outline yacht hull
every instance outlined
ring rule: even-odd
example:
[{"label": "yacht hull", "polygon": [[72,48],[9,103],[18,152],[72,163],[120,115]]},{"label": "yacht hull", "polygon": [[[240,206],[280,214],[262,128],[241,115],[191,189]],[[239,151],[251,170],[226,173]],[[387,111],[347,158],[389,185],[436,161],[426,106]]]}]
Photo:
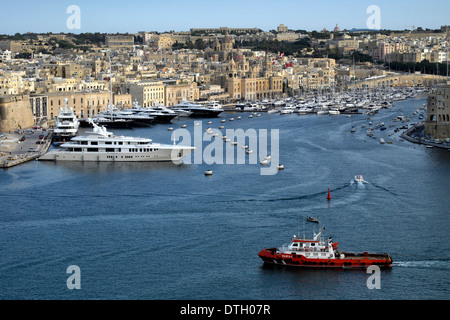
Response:
[{"label": "yacht hull", "polygon": [[172,150],[168,149],[159,149],[158,151],[148,152],[133,152],[128,153],[112,152],[71,152],[59,150],[53,150],[42,156],[37,160],[44,161],[66,161],[89,162],[179,162],[184,157],[190,154],[195,149],[192,147],[186,147],[184,148],[176,148]]}]

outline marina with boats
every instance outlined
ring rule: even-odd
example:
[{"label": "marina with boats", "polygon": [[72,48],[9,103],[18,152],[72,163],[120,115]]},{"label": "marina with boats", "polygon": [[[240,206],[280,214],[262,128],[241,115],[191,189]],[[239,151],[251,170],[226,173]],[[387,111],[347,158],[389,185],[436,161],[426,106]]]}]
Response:
[{"label": "marina with boats", "polygon": [[252,102],[252,101],[236,104],[235,110],[240,111],[254,111],[285,114],[289,114],[296,113],[300,115],[311,114],[321,115],[358,114],[375,115],[380,109],[387,109],[393,107],[393,102],[412,98],[428,92],[428,88],[389,88],[379,88],[374,91],[362,89],[354,89],[347,92],[310,93],[304,96],[279,99],[273,101],[265,100]]},{"label": "marina with boats", "polygon": [[[139,128],[150,128],[154,125],[161,124],[170,124],[189,121],[189,119],[208,119],[220,118],[222,122],[218,129],[224,130],[223,123],[228,116],[229,121],[240,120],[242,116],[234,116],[235,113],[246,112],[250,114],[247,118],[258,117],[265,111],[268,115],[291,115],[296,114],[300,116],[310,115],[325,116],[344,116],[351,119],[350,132],[360,131],[353,121],[355,116],[366,117],[368,122],[360,124],[360,128],[365,131],[367,138],[378,140],[380,144],[392,144],[394,135],[401,134],[397,142],[408,141],[424,144],[430,147],[449,148],[449,141],[428,141],[421,130],[415,130],[420,127],[420,122],[425,116],[425,104],[419,107],[410,115],[401,113],[393,117],[389,125],[383,121],[375,124],[371,117],[381,110],[392,108],[395,102],[420,97],[426,93],[427,89],[407,88],[387,88],[384,90],[378,89],[375,94],[362,90],[353,90],[345,93],[331,94],[321,96],[317,94],[309,95],[299,98],[289,98],[280,100],[253,102],[231,105],[223,105],[216,101],[205,104],[196,103],[185,101],[174,107],[166,107],[161,105],[150,107],[142,107],[135,101],[131,109],[123,109],[109,106],[107,110],[96,115],[91,119],[77,119],[72,110],[67,108],[67,101],[65,108],[61,108],[60,113],[56,121],[54,130],[50,129],[53,143],[57,145],[68,143],[75,137],[80,128],[84,130],[94,125],[104,128],[117,130]],[[413,124],[412,117],[418,122]],[[13,161],[5,158],[4,162]],[[53,154],[46,158],[54,158]],[[136,161],[139,157],[132,156]],[[85,158],[92,158],[91,154]],[[182,128],[187,127],[183,123]],[[37,157],[29,157],[30,160]],[[170,126],[169,131],[174,129]],[[410,134],[414,132],[414,137]]]},{"label": "marina with boats", "polygon": [[[446,161],[448,153],[400,141],[401,134],[419,120],[424,99],[415,98],[393,102],[392,108],[379,110],[376,114],[304,115],[260,111],[242,112],[227,108],[216,118],[175,117],[169,122],[129,128],[105,128],[94,122],[104,134],[93,134],[95,126],[80,129],[72,140],[51,149],[46,155],[78,156],[74,148],[84,148],[83,156],[97,158],[99,153],[87,149],[105,149],[106,161],[77,159],[73,161],[33,161],[0,172],[4,185],[2,197],[7,216],[4,225],[5,239],[21,239],[8,242],[12,250],[4,253],[12,286],[20,274],[39,268],[45,271],[48,265],[60,270],[61,262],[75,256],[77,264],[101,270],[106,264],[123,265],[128,270],[136,267],[154,270],[156,277],[137,272],[121,278],[119,286],[129,297],[170,298],[186,298],[178,289],[182,284],[193,297],[200,288],[216,299],[249,298],[249,287],[253,298],[267,299],[267,292],[298,298],[307,297],[320,285],[324,297],[328,297],[330,288],[338,288],[337,297],[372,297],[364,286],[367,276],[364,269],[372,265],[384,267],[381,274],[384,288],[377,298],[403,298],[405,278],[420,277],[434,280],[418,286],[411,282],[411,297],[419,296],[424,288],[434,296],[442,297],[442,293],[434,288],[448,269],[447,262],[427,252],[430,228],[440,234],[445,233],[446,206],[441,200],[445,196],[447,176]],[[171,163],[124,158],[151,155],[145,150],[170,141],[170,129],[183,128],[191,132],[201,126],[204,136],[210,138],[228,128],[280,128],[280,161],[286,168],[271,177],[259,175],[259,168],[273,161],[266,153],[255,165],[183,164],[177,167]],[[327,225],[327,235],[300,236],[295,229],[299,219],[314,229]],[[13,246],[16,241],[36,249],[30,255],[35,263],[28,267],[21,265],[17,254],[22,248]],[[51,137],[51,130],[35,129],[19,146],[40,147],[34,141]],[[46,298],[65,297],[67,292],[52,292],[53,285],[40,280],[43,289],[38,293]],[[44,190],[68,190],[71,195],[64,197],[64,207],[53,204],[62,199],[59,193],[43,194]],[[239,248],[243,253],[231,261],[222,248]],[[55,244],[56,240],[71,239],[77,243],[67,249]],[[80,293],[87,298],[105,297],[105,293],[86,290]],[[174,255],[181,247],[188,258],[180,265],[178,256]],[[216,287],[230,288],[230,277],[240,284],[231,292]],[[426,188],[416,182],[431,179],[437,185]],[[245,153],[246,157],[259,154],[259,150],[246,143],[251,153]],[[282,246],[286,234],[296,235],[288,244]],[[116,274],[114,270],[101,277],[105,282]],[[365,132],[371,127],[376,140],[369,138]],[[19,287],[20,295],[28,297],[30,291]],[[167,238],[175,241],[168,254]],[[420,248],[411,248],[408,243],[417,241]],[[41,259],[40,253],[47,250],[50,254]],[[242,146],[238,144],[231,149],[242,151]],[[328,229],[335,235],[329,242]],[[114,298],[116,294],[113,289],[107,296]],[[379,142],[380,137],[387,141],[383,146]],[[9,296],[13,295],[12,289],[6,289]],[[327,200],[327,187],[332,197]],[[216,138],[228,144],[220,135]],[[401,188],[410,186],[407,193]],[[115,151],[107,153],[107,146]],[[26,238],[15,236],[26,233]],[[427,211],[432,205],[433,213]]]}]

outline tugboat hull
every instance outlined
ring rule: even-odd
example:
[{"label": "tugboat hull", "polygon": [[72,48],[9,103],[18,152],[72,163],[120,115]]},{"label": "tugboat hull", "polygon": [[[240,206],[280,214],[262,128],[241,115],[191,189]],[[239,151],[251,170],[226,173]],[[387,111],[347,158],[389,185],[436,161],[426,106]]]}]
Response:
[{"label": "tugboat hull", "polygon": [[[343,258],[308,258],[301,254],[291,253],[279,253],[276,248],[269,248],[267,249],[263,249],[258,255],[265,263],[286,266],[305,267],[328,268],[366,268],[371,265],[375,265],[386,268],[390,267],[392,263],[392,258],[387,254],[361,253],[362,254],[348,253],[343,252]],[[316,252],[312,252],[313,255]],[[320,252],[317,253],[319,256]]]}]

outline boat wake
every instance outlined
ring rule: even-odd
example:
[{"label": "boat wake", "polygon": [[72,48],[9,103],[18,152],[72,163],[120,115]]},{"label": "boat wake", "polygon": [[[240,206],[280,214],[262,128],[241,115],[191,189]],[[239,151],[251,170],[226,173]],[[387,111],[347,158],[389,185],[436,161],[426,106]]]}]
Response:
[{"label": "boat wake", "polygon": [[397,267],[413,268],[420,269],[427,269],[429,268],[443,270],[450,270],[450,259],[438,260],[434,260],[412,261],[395,261],[395,258],[392,265],[392,266]]},{"label": "boat wake", "polygon": [[[281,198],[265,199],[260,199],[244,200],[247,201],[264,201],[268,202],[279,201],[285,201],[296,200],[309,199],[314,198],[319,196],[326,197],[327,193],[327,189],[323,191],[311,194],[303,195],[288,197]],[[333,193],[346,188],[350,186],[348,183],[330,190],[331,193]]]},{"label": "boat wake", "polygon": [[385,191],[389,193],[394,196],[398,196],[398,194],[382,186],[377,185],[373,183],[371,183],[369,184],[375,187]]}]

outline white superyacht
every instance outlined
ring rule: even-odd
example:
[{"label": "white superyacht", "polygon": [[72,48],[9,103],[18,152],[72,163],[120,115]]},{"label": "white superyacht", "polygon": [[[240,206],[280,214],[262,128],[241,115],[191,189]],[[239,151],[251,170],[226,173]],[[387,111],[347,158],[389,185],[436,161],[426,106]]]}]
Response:
[{"label": "white superyacht", "polygon": [[104,127],[99,126],[89,119],[93,127],[92,132],[88,132],[83,136],[77,136],[71,139],[71,141],[63,144],[58,149],[54,149],[39,158],[39,160],[56,161],[79,161],[108,162],[146,162],[150,161],[157,162],[180,162],[183,157],[188,155],[196,148],[190,146],[161,144],[152,142],[150,138],[144,138],[121,136],[115,136]]},{"label": "white superyacht", "polygon": [[56,142],[68,141],[77,134],[80,124],[80,123],[74,112],[72,108],[68,108],[68,100],[66,97],[65,102],[65,107],[60,109],[60,111],[55,123],[55,128],[53,134],[53,141]]}]

